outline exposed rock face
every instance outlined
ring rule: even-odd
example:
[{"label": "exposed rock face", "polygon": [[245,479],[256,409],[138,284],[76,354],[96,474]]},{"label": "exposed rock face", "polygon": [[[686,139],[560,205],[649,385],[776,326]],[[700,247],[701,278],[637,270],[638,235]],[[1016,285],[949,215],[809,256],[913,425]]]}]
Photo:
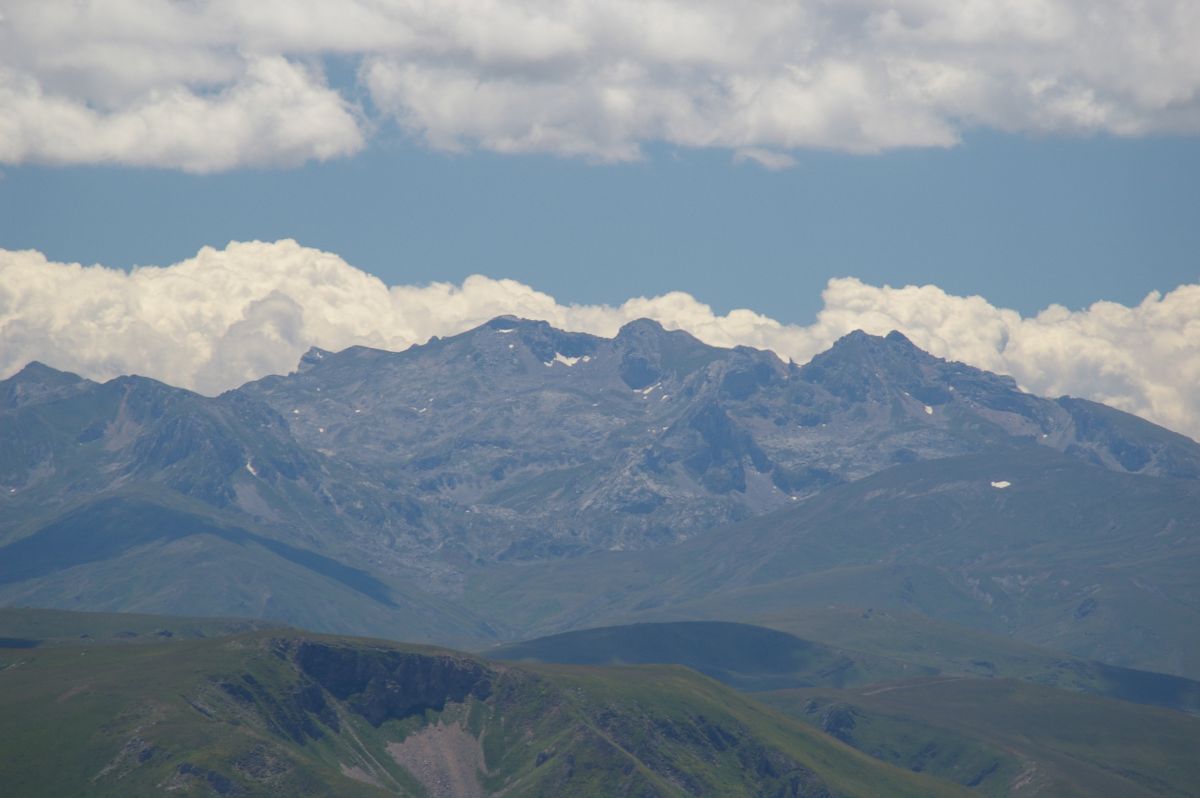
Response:
[{"label": "exposed rock face", "polygon": [[34,361],[28,364],[19,372],[8,379],[0,382],[0,407],[14,409],[25,405],[38,403],[69,396],[75,392],[87,389],[92,383],[73,374],[58,371],[39,362]]},{"label": "exposed rock face", "polygon": [[[1012,379],[931,357],[896,332],[884,338],[854,332],[801,368],[753,348],[719,349],[647,320],[630,323],[614,339],[560,332],[546,324],[504,317],[461,335],[394,353],[358,348],[307,359],[299,373],[250,383],[238,392],[265,401],[284,417],[297,440],[360,471],[361,513],[395,532],[394,549],[419,551],[431,546],[482,561],[543,559],[599,549],[639,548],[673,542],[720,523],[752,516],[899,463],[1033,444],[1046,445],[1113,469],[1187,477],[1200,476],[1200,445],[1123,414],[1076,400],[1049,401],[1021,392]],[[405,496],[405,511],[371,511],[369,495],[375,489]]]},{"label": "exposed rock face", "polygon": [[376,727],[389,719],[399,719],[431,709],[441,711],[447,702],[460,703],[470,696],[483,700],[491,694],[491,672],[477,661],[448,655],[426,655],[387,649],[376,649],[303,641],[295,645],[294,660],[302,672]]}]

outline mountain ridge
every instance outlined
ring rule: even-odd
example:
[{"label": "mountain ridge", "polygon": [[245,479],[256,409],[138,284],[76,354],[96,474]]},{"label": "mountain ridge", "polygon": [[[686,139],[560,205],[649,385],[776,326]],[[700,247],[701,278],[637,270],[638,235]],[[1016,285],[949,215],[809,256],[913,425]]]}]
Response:
[{"label": "mountain ridge", "polygon": [[[291,374],[266,377],[212,398],[137,376],[96,383],[37,364],[0,383],[0,552],[63,535],[90,551],[86,508],[106,508],[112,544],[94,548],[106,556],[84,562],[61,560],[34,581],[12,578],[0,585],[0,602],[40,602],[65,607],[92,600],[101,609],[179,611],[200,596],[204,613],[264,615],[302,626],[468,644],[533,630],[511,628],[484,604],[468,609],[476,580],[491,569],[564,562],[612,551],[668,550],[717,528],[735,529],[898,467],[970,456],[998,459],[1050,453],[1103,474],[1138,474],[1162,484],[1194,484],[1200,473],[1200,445],[1128,414],[1074,398],[1046,399],[1023,393],[1012,379],[931,356],[897,333],[882,337],[853,332],[803,366],[748,347],[720,348],[646,320],[628,323],[612,338],[560,331],[545,322],[499,317],[466,332],[396,352],[354,346],[336,353],[312,348]],[[339,598],[320,617],[303,595],[323,588]],[[261,585],[230,585],[225,573],[259,573]],[[218,584],[234,599],[211,600]],[[345,580],[378,586],[363,594]]]}]

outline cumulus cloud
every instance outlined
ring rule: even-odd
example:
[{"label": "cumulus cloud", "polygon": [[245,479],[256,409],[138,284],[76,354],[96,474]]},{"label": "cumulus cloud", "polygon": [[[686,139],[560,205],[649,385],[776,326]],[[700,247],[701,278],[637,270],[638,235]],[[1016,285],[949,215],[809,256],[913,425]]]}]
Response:
[{"label": "cumulus cloud", "polygon": [[[552,153],[601,161],[636,160],[647,141],[727,150],[772,169],[788,165],[788,151],[816,147],[867,153],[902,147],[952,146],[966,128],[983,127],[1015,132],[1135,135],[1200,132],[1200,6],[1191,0],[986,0],[953,4],[938,0],[794,0],[748,4],[726,0],[202,0],[0,0],[0,162],[118,162],[206,171],[334,157],[355,152],[379,119],[392,119],[414,137],[437,149]],[[330,55],[358,63],[358,84],[340,93],[326,84],[318,64]],[[367,93],[374,119],[346,100],[344,92]]]},{"label": "cumulus cloud", "polygon": [[1135,308],[1102,301],[1078,312],[1054,305],[1029,318],[980,298],[954,296],[935,286],[878,287],[853,278],[832,279],[823,293],[824,307],[811,325],[786,324],[743,308],[721,315],[683,291],[630,299],[620,305],[568,305],[517,281],[473,275],[461,283],[388,286],[333,254],[288,241],[232,243],[222,250],[204,248],[193,258],[168,266],[123,270],[52,262],[36,251],[0,251],[0,377],[7,377],[33,359],[98,380],[133,372],[212,395],[266,374],[290,372],[310,345],[335,351],[356,344],[399,350],[436,336],[456,334],[504,313],[548,321],[559,328],[611,336],[626,322],[646,316],[720,346],[751,345],[803,363],[852,329],[881,335],[897,328],[933,354],[1014,376],[1025,389],[1044,395],[1075,395],[1102,401],[1200,439],[1200,285],[1184,285],[1167,294],[1152,293]]},{"label": "cumulus cloud", "polygon": [[77,98],[47,93],[34,79],[0,66],[0,162],[35,161],[56,164],[120,163],[143,166],[165,166],[200,173],[251,165],[292,165],[311,159],[323,160],[359,151],[365,142],[349,103],[323,85],[308,70],[279,56],[250,59],[234,83],[208,96],[177,86],[154,92],[111,110],[99,111]]}]

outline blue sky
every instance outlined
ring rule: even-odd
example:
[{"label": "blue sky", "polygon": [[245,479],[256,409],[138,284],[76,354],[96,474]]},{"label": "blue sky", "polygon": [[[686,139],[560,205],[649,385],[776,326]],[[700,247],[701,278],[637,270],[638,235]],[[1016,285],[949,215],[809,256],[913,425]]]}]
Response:
[{"label": "blue sky", "polygon": [[1102,298],[1133,305],[1152,290],[1165,291],[1200,278],[1200,140],[1189,138],[1037,137],[976,132],[955,148],[894,151],[871,156],[803,151],[793,168],[773,172],[750,162],[734,163],[729,153],[651,146],[641,163],[599,165],[550,155],[445,154],[403,140],[396,130],[353,157],[287,169],[244,169],[202,176],[148,168],[19,166],[6,169],[0,189],[0,246],[39,249],[55,260],[122,266],[172,263],[189,257],[205,244],[286,238],[334,252],[391,284],[461,279],[474,273],[518,279],[568,302],[617,303],[631,296],[685,290],[722,311],[746,306],[788,322],[808,322],[820,307],[819,294],[829,277],[852,275],[876,284],[936,284],[955,294],[983,294],[990,302],[1030,314],[1053,302],[1077,309]]}]

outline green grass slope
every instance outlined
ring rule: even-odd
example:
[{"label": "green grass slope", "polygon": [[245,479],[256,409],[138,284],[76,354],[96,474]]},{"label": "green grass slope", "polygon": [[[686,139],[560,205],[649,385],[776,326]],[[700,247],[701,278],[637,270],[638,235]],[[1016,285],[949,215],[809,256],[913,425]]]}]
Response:
[{"label": "green grass slope", "polygon": [[198,618],[126,613],[77,612],[48,609],[20,608],[0,608],[0,648],[14,649],[44,646],[131,643],[161,643],[171,640],[215,638],[275,628],[279,626],[266,621],[236,618]]},{"label": "green grass slope", "polygon": [[856,660],[866,657],[906,663],[913,670],[923,669],[940,674],[1012,678],[1073,691],[1200,714],[1200,682],[1174,675],[1110,665],[1064,654],[919,615],[868,609],[841,608],[809,608],[758,619],[762,625],[834,646]]},{"label": "green grass slope", "polygon": [[0,547],[0,604],[121,612],[258,618],[321,631],[373,635],[444,644],[473,644],[494,638],[487,626],[448,600],[427,593],[399,575],[382,579],[324,553],[268,536],[263,531],[231,524],[199,503],[179,497],[149,496],[134,492],[111,495],[62,512],[19,539]]},{"label": "green grass slope", "polygon": [[29,640],[57,639],[58,645],[0,648],[0,776],[7,794],[29,796],[229,795],[334,796],[596,796],[771,795],[790,796],[961,795],[959,787],[883,764],[817,730],[750,700],[705,677],[680,667],[603,668],[537,665],[517,667],[443,650],[274,629],[212,637],[179,635],[142,645],[124,645],[112,630],[163,630],[164,623],[87,616],[73,622],[61,617],[5,622]]},{"label": "green grass slope", "polygon": [[968,785],[985,795],[1130,797],[1145,796],[1194,796],[1200,781],[1200,717],[1011,680],[956,678],[938,678],[843,690],[801,689],[760,694],[760,698],[882,760]]},{"label": "green grass slope", "polygon": [[[948,624],[879,612],[828,611],[775,620],[789,626],[876,650],[899,650],[898,640],[909,639],[906,654],[932,671],[934,665],[951,669],[948,675],[856,685],[851,690],[830,688],[830,678],[854,679],[870,672],[857,667],[865,655],[806,641],[781,631],[742,624],[714,622],[647,623],[570,632],[492,649],[489,654],[522,660],[606,664],[621,662],[679,662],[743,690],[761,690],[790,682],[801,687],[754,693],[756,698],[784,710],[882,761],[958,783],[987,795],[1088,796],[1195,795],[1190,786],[1200,782],[1200,769],[1192,754],[1200,748],[1200,716],[1127,703],[1153,704],[1194,713],[1200,710],[1200,684],[1175,676],[1130,670],[1057,655],[1035,647],[968,632]],[[893,661],[866,655],[866,662],[887,663]],[[994,678],[1001,672],[1023,680]]]},{"label": "green grass slope", "polygon": [[[714,621],[689,621],[645,623],[580,630],[487,649],[490,658],[551,663],[605,665],[634,664],[677,664],[687,666],[739,690],[757,691],[804,687],[847,687],[933,675],[1015,678],[1047,686],[1200,714],[1200,683],[1171,675],[1118,667],[1071,657],[917,616],[898,616],[882,611],[833,609],[765,619],[766,626]],[[789,634],[786,629],[840,643],[838,647]]]}]

